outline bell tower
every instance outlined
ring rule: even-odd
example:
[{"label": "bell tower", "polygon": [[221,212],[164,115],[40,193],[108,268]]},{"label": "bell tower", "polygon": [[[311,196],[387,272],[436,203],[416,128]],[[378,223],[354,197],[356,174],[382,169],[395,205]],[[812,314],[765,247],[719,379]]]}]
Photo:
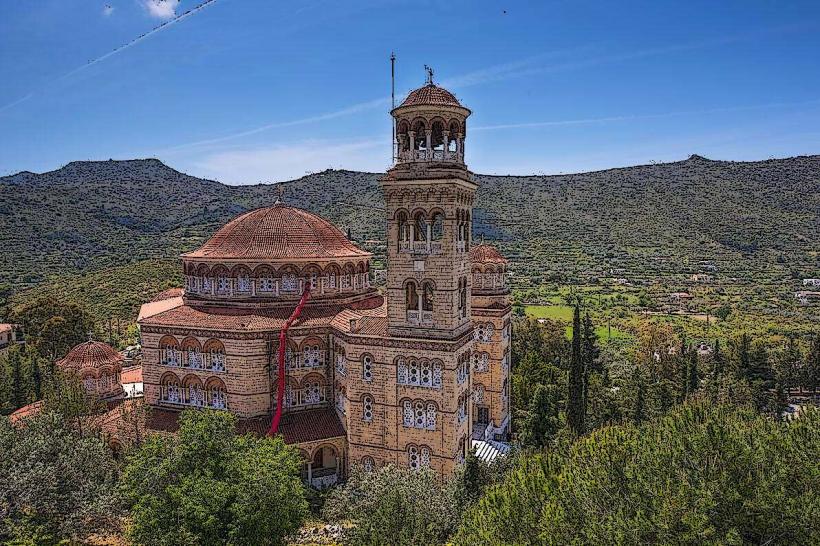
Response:
[{"label": "bell tower", "polygon": [[439,339],[456,339],[471,328],[471,278],[469,253],[471,241],[472,207],[477,186],[465,163],[466,120],[472,111],[461,105],[452,93],[434,83],[429,68],[426,85],[411,92],[403,102],[391,111],[396,127],[396,146],[393,166],[382,180],[388,225],[388,333],[393,336]]}]

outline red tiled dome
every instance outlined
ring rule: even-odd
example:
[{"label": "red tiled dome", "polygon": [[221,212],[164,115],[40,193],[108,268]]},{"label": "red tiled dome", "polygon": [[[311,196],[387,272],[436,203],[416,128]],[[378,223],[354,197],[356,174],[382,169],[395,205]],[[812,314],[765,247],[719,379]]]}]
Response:
[{"label": "red tiled dome", "polygon": [[433,105],[462,106],[453,94],[447,90],[434,84],[428,84],[411,92],[401,104],[400,107],[419,105]]},{"label": "red tiled dome", "polygon": [[247,212],[233,219],[220,229],[199,249],[183,255],[184,258],[218,259],[289,260],[355,258],[370,255],[351,243],[337,227],[319,216],[297,208],[277,204]]},{"label": "red tiled dome", "polygon": [[503,264],[507,263],[507,259],[493,246],[486,244],[480,244],[472,247],[470,250],[470,259],[472,264],[481,263],[499,263]]},{"label": "red tiled dome", "polygon": [[99,341],[89,341],[77,345],[61,360],[57,361],[57,366],[63,369],[69,369],[77,371],[89,369],[98,369],[106,365],[115,366],[121,365],[123,357],[107,344]]}]

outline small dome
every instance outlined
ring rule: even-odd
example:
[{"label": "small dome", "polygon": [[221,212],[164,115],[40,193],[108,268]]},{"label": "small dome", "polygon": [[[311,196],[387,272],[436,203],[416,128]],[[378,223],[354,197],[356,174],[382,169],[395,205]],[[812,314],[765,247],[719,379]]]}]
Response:
[{"label": "small dome", "polygon": [[491,263],[498,264],[506,264],[507,260],[496,248],[490,245],[484,243],[474,246],[470,250],[470,259],[473,264]]},{"label": "small dome", "polygon": [[453,106],[463,107],[452,93],[447,90],[429,82],[428,84],[411,92],[399,107],[414,106],[420,105]]},{"label": "small dome", "polygon": [[91,369],[95,370],[107,365],[112,366],[120,366],[123,357],[107,344],[99,341],[88,341],[77,345],[62,359],[56,362],[57,366],[65,370],[81,371]]},{"label": "small dome", "polygon": [[257,209],[238,216],[221,228],[200,248],[182,256],[189,259],[266,260],[318,260],[365,257],[371,256],[349,241],[339,229],[326,220],[314,214],[297,208],[277,204],[270,207]]}]

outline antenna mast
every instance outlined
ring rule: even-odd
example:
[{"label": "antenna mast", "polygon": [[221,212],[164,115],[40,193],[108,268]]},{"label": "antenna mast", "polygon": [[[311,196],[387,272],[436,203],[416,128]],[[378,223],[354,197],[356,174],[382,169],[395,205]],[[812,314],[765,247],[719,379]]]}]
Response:
[{"label": "antenna mast", "polygon": [[[396,107],[395,100],[395,63],[396,57],[393,51],[391,53],[390,59],[391,63],[391,110],[395,108]],[[392,116],[392,111],[391,111],[392,125],[392,131],[391,154],[394,161],[396,160],[397,153],[396,138],[396,124],[395,117]]]}]

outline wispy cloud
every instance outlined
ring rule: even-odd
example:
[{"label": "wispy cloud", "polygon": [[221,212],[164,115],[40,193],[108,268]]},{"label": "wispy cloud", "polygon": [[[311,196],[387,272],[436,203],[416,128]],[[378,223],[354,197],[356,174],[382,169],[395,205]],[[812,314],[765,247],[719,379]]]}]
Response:
[{"label": "wispy cloud", "polygon": [[256,134],[276,128],[290,127],[324,121],[358,113],[364,111],[389,106],[390,98],[381,98],[356,104],[334,111],[287,121],[270,123],[257,127],[228,134],[218,137],[196,141],[178,145],[167,149],[166,152],[174,152],[191,148],[216,144]]},{"label": "wispy cloud", "polygon": [[389,143],[389,135],[386,139],[376,138],[354,141],[307,140],[303,141],[242,150],[226,151],[215,153],[193,163],[192,167],[199,174],[228,183],[241,184],[287,180],[329,168],[351,168],[377,171],[383,171],[389,162],[390,151],[385,142]]},{"label": "wispy cloud", "polygon": [[109,4],[106,4],[103,8],[102,12],[103,16],[108,17],[112,15],[114,11],[114,7]]},{"label": "wispy cloud", "polygon": [[47,81],[37,89],[33,90],[23,97],[0,107],[0,112],[11,108],[31,98],[37,91],[48,88],[55,83],[64,80],[101,62],[141,42],[151,36],[197,13],[218,0],[205,0],[194,7],[158,25],[145,33],[101,56],[97,57],[78,67],[66,73]]},{"label": "wispy cloud", "polygon": [[702,115],[738,112],[744,111],[794,107],[820,105],[820,98],[806,101],[768,103],[764,104],[714,108],[697,110],[680,111],[651,114],[624,115],[603,117],[585,118],[569,120],[539,121],[534,122],[512,123],[471,127],[471,131],[485,131],[511,129],[519,129],[584,125],[641,120],[658,119]]},{"label": "wispy cloud", "polygon": [[142,2],[143,6],[151,16],[164,20],[172,18],[176,16],[176,10],[179,5],[179,0],[143,0]]}]

